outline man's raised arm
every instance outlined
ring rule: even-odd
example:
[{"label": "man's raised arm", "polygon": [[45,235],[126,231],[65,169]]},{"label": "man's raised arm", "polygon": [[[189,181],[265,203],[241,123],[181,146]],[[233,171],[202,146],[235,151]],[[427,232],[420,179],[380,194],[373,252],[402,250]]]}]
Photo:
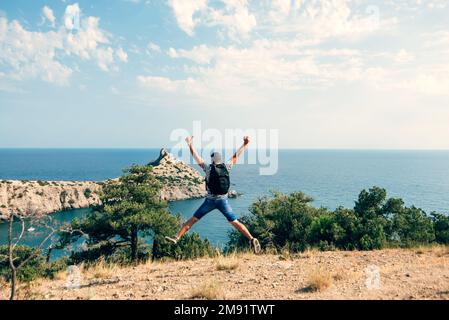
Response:
[{"label": "man's raised arm", "polygon": [[203,158],[199,155],[193,145],[193,136],[187,136],[185,140],[189,147],[190,152],[197,163],[198,165],[202,166],[205,162]]},{"label": "man's raised arm", "polygon": [[237,163],[238,159],[249,144],[250,141],[248,136],[246,136],[243,138],[244,142],[243,145],[237,150],[231,159],[231,164],[234,165]]}]

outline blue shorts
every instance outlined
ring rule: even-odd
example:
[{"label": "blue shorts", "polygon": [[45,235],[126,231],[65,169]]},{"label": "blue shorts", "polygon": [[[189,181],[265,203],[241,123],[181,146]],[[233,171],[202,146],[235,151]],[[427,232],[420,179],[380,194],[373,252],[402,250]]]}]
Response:
[{"label": "blue shorts", "polygon": [[238,220],[237,219],[236,215],[232,212],[232,209],[229,203],[227,198],[221,199],[214,199],[206,198],[202,205],[198,208],[194,214],[194,217],[198,219],[198,220],[205,216],[208,213],[215,209],[218,209],[226,218],[229,222],[234,222],[232,221]]}]

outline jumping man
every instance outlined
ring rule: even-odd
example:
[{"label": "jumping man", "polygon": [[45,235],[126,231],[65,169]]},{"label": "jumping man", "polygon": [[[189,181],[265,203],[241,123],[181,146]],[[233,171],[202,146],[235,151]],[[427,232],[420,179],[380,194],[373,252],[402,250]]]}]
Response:
[{"label": "jumping man", "polygon": [[243,145],[238,149],[228,163],[223,163],[221,155],[218,151],[211,154],[211,164],[206,164],[205,162],[197,152],[192,143],[194,136],[190,136],[185,139],[189,147],[191,153],[193,157],[198,164],[204,171],[206,175],[206,185],[207,195],[205,200],[202,205],[198,208],[192,217],[183,225],[181,229],[174,238],[166,237],[166,239],[176,244],[183,235],[197,222],[208,213],[215,209],[217,209],[225,216],[229,223],[245,236],[249,241],[251,247],[256,254],[262,250],[258,240],[254,238],[244,224],[241,223],[233,212],[228,200],[228,193],[230,185],[229,172],[236,163],[239,157],[247,147],[249,143],[249,137],[245,136]]}]

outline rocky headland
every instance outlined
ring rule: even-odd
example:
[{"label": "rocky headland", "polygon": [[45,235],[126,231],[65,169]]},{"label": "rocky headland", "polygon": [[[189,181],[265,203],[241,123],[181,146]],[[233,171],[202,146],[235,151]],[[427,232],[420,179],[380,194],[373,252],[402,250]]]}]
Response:
[{"label": "rocky headland", "polygon": [[[103,185],[117,179],[97,182],[89,181],[54,181],[0,180],[0,219],[7,219],[12,211],[26,217],[40,216],[60,211],[87,207],[100,203],[99,195]],[[158,158],[148,164],[153,166],[153,172],[162,185],[161,198],[168,201],[172,201],[199,198],[205,195],[204,177],[196,170],[184,162],[177,159],[163,148]]]}]

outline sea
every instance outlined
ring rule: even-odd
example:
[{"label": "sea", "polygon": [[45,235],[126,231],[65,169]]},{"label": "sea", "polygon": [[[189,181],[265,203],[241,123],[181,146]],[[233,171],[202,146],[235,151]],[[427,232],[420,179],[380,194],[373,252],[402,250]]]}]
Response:
[{"label": "sea", "polygon": [[[242,194],[237,198],[228,200],[237,216],[249,215],[249,206],[260,197],[269,195],[274,191],[287,192],[301,191],[314,198],[313,206],[335,209],[340,206],[352,208],[361,190],[377,186],[385,188],[389,196],[402,198],[408,206],[415,206],[421,208],[428,213],[435,212],[449,214],[449,151],[379,150],[301,150],[286,149],[278,151],[278,171],[273,175],[261,175],[259,164],[237,164],[231,171],[232,189]],[[158,157],[160,149],[0,149],[0,179],[29,180],[74,180],[99,181],[120,176],[123,169],[133,164],[146,164]],[[208,238],[215,246],[225,247],[231,227],[219,211],[213,211],[193,227],[192,231],[198,232],[202,238]],[[203,199],[169,202],[169,208],[172,213],[180,213],[185,219],[189,218],[202,203]],[[91,209],[78,209],[51,214],[51,223],[60,224],[85,216]],[[47,231],[39,228],[27,228],[22,244],[34,246],[44,238]],[[7,244],[7,224],[0,225],[0,244]],[[13,229],[17,232],[20,227],[16,222]],[[60,251],[57,256],[65,254]],[[56,241],[55,237],[50,241]]]}]

